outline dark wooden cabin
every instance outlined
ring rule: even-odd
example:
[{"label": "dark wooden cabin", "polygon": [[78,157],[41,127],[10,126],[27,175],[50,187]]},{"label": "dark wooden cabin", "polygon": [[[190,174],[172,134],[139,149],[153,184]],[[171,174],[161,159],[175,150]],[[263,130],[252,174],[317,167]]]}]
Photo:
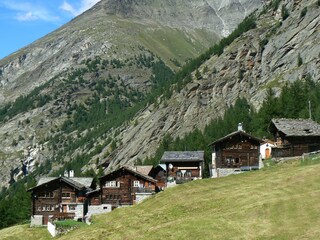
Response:
[{"label": "dark wooden cabin", "polygon": [[276,146],[272,148],[272,157],[283,157],[300,156],[304,153],[306,153],[320,150],[320,125],[312,120],[302,119],[272,119],[271,123],[269,127],[269,131],[273,134]]},{"label": "dark wooden cabin", "polygon": [[166,164],[166,172],[167,182],[173,182],[177,184],[196,179],[202,178],[202,174],[204,161],[204,151],[166,151],[161,158],[160,163]]},{"label": "dark wooden cabin", "polygon": [[236,168],[244,170],[257,169],[259,168],[260,148],[260,144],[264,141],[247,133],[242,130],[239,130],[217,140],[211,144],[212,150],[212,169],[231,168]]},{"label": "dark wooden cabin", "polygon": [[160,164],[156,166],[150,165],[137,165],[133,166],[133,169],[137,170],[136,171],[149,176],[156,180],[157,180],[156,187],[156,192],[158,192],[162,190],[166,187],[166,165],[164,164]]},{"label": "dark wooden cabin", "polygon": [[113,208],[120,206],[127,205],[132,205],[140,201],[146,197],[151,195],[155,193],[156,184],[156,180],[149,176],[139,172],[134,169],[127,167],[123,167],[106,175],[100,178],[101,200],[101,204],[111,204]]},{"label": "dark wooden cabin", "polygon": [[167,176],[166,171],[167,173],[165,164],[160,164],[154,167],[153,167],[149,174],[151,177],[157,180],[156,187],[156,192],[158,192],[164,190],[166,186],[166,182]]},{"label": "dark wooden cabin", "polygon": [[79,178],[57,177],[43,177],[38,181],[38,185],[28,190],[32,192],[32,217],[37,216],[38,219],[42,219],[42,222],[33,225],[46,225],[50,216],[54,218],[72,219],[76,219],[83,218],[86,213],[86,192],[92,190],[93,184],[93,178]]}]

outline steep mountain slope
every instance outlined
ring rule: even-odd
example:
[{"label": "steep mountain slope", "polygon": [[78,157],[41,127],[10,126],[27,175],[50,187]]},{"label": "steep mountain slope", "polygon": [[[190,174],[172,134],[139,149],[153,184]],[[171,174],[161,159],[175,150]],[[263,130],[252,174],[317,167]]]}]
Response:
[{"label": "steep mountain slope", "polygon": [[[260,106],[266,94],[266,90],[270,87],[279,94],[280,87],[287,83],[310,75],[315,82],[320,80],[320,63],[319,58],[320,54],[319,41],[320,21],[318,1],[281,1],[280,5],[276,7],[271,4],[268,8],[262,9],[257,13],[256,28],[247,32],[228,46],[220,56],[213,56],[202,65],[199,69],[200,76],[195,76],[197,72],[193,72],[193,80],[181,91],[174,94],[170,99],[164,100],[158,99],[158,103],[151,105],[139,114],[134,121],[136,125],[123,126],[118,137],[123,144],[106,159],[111,162],[110,169],[128,162],[132,164],[139,158],[144,159],[153,155],[163,137],[168,134],[174,137],[181,136],[195,128],[203,129],[211,120],[221,115],[226,107],[232,105],[238,97],[246,97],[256,108]],[[287,9],[289,16],[284,20],[280,9]],[[300,13],[306,11],[305,15]]]},{"label": "steep mountain slope", "polygon": [[[160,57],[168,64],[172,66],[171,58],[182,62],[189,58],[196,56],[205,49],[210,46],[221,36],[222,32],[229,32],[251,11],[261,5],[261,1],[250,1],[246,9],[239,1],[233,0],[219,7],[219,1],[196,1],[192,0],[186,1],[137,1],[131,0],[125,1],[103,0],[91,9],[61,28],[27,47],[0,61],[1,74],[0,79],[1,84],[0,94],[1,104],[13,100],[22,93],[26,93],[67,69],[76,67],[85,59],[98,57],[124,60],[140,53],[139,48],[144,47]],[[225,22],[230,16],[230,11],[233,15],[233,21]]]},{"label": "steep mountain slope", "polygon": [[[39,173],[48,172],[51,168],[57,171],[64,162],[74,160],[80,165],[91,159],[95,162],[99,162],[95,156],[102,151],[100,158],[107,156],[120,142],[111,141],[117,135],[119,131],[107,132],[111,128],[115,128],[123,123],[129,125],[128,119],[143,105],[152,98],[146,98],[146,93],[160,91],[162,86],[172,75],[170,68],[175,70],[188,59],[197,56],[221,37],[233,30],[237,23],[253,10],[262,4],[262,0],[233,0],[222,3],[217,0],[189,1],[123,0],[103,0],[91,9],[54,32],[0,61],[0,179],[1,185],[6,185],[22,174],[20,161],[27,165],[28,170],[32,171],[45,163],[49,165],[39,169]],[[231,15],[233,20],[229,20]],[[106,119],[103,123],[101,119]]]}]

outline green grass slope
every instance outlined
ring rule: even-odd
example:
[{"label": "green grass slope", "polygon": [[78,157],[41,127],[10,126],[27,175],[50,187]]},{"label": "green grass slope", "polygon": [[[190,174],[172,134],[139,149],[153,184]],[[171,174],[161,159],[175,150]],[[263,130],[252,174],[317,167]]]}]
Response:
[{"label": "green grass slope", "polygon": [[[320,239],[320,225],[320,174],[320,164],[312,165],[303,165],[297,161],[295,162],[269,167],[263,170],[217,179],[208,179],[195,181],[169,189],[134,207],[118,209],[106,215],[97,216],[93,219],[94,223],[90,226],[78,229],[56,239],[182,239]],[[43,229],[30,229],[25,226],[18,226],[0,231],[0,239],[42,239],[51,238],[43,233]]]}]

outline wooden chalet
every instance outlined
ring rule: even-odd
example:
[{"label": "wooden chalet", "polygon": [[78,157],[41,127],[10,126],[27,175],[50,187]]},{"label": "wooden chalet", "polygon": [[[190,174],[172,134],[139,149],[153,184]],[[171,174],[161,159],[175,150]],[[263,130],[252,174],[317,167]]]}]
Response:
[{"label": "wooden chalet", "polygon": [[272,148],[272,157],[283,157],[300,156],[304,153],[306,153],[320,150],[320,125],[312,120],[302,119],[283,119],[272,119],[271,123],[269,127],[269,131],[273,134],[275,143],[275,147]]},{"label": "wooden chalet", "polygon": [[173,183],[179,184],[188,181],[202,178],[202,173],[204,161],[204,151],[166,151],[161,158],[160,163],[166,164],[166,174],[168,184]]},{"label": "wooden chalet", "polygon": [[251,135],[242,130],[241,125],[237,131],[229,134],[222,138],[217,140],[211,144],[212,150],[212,165],[210,166],[211,172],[211,177],[218,177],[233,174],[237,171],[237,172],[248,170],[259,169],[260,153],[260,144],[264,141]]},{"label": "wooden chalet", "polygon": [[81,219],[85,216],[87,207],[86,192],[90,191],[94,187],[93,182],[93,178],[77,178],[75,177],[71,178],[62,176],[64,177],[44,177],[40,178],[36,186],[28,190],[28,191],[32,192],[32,210],[31,225],[46,225],[49,219],[49,218],[68,219]]},{"label": "wooden chalet", "polygon": [[110,204],[114,208],[121,206],[132,205],[137,203],[141,201],[145,198],[155,193],[156,185],[156,180],[151,177],[147,175],[137,171],[133,168],[127,167],[123,167],[100,178],[100,200],[97,199],[98,193],[94,192],[89,195],[91,205],[92,204]]},{"label": "wooden chalet", "polygon": [[153,165],[137,165],[133,166],[133,169],[137,170],[136,171],[149,176],[156,180],[157,180],[156,185],[156,192],[163,191],[166,186],[166,165],[164,164],[160,164],[154,167]]}]

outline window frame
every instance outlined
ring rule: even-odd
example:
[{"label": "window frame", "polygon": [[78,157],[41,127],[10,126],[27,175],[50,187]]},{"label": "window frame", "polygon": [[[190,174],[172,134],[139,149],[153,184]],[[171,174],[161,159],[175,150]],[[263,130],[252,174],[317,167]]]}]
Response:
[{"label": "window frame", "polygon": [[[70,199],[71,197],[71,193],[69,192],[62,192],[61,194],[61,198],[64,199]],[[65,195],[65,196],[64,197],[64,195]],[[67,195],[69,196],[66,196]]]},{"label": "window frame", "polygon": [[115,180],[111,181],[106,181],[105,186],[107,188],[119,188],[120,186],[120,182],[115,181]]},{"label": "window frame", "polygon": [[140,181],[138,180],[134,180],[133,183],[133,187],[138,187],[139,189],[140,185]]}]

